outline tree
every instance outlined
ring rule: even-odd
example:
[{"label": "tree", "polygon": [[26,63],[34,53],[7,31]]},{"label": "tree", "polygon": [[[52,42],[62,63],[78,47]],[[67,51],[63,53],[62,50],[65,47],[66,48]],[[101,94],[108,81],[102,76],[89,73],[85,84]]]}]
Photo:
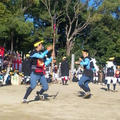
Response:
[{"label": "tree", "polygon": [[[43,21],[44,19],[48,21],[49,21],[49,22],[51,26],[49,27],[52,27],[48,29],[50,30],[51,28],[51,32],[49,33],[52,33],[53,37],[53,53],[54,55],[53,56],[55,57],[55,48],[56,40],[58,36],[57,37],[57,32],[59,24],[61,23],[63,19],[62,20],[63,13],[63,9],[62,9],[64,5],[65,1],[65,0],[60,1],[58,0],[41,0],[41,3],[45,6],[44,13],[45,13],[47,14],[43,17],[42,15],[41,18]],[[45,12],[47,9],[47,13]],[[46,15],[46,19],[45,17]]]},{"label": "tree", "polygon": [[[99,7],[96,12],[100,14],[99,15],[96,19],[92,19],[94,20],[94,23],[90,24],[88,29],[85,30],[87,31],[82,31],[86,34],[81,35],[80,38],[84,40],[84,48],[89,49],[91,56],[96,58],[99,64],[105,64],[108,59],[109,61],[109,58],[114,56],[115,57],[119,57],[120,49],[119,50],[120,44],[120,31],[119,26],[120,28],[120,22],[118,18],[113,14],[116,14],[116,10],[120,4],[117,3],[117,1],[106,1],[104,2],[106,3],[102,2],[104,3],[100,6]],[[80,45],[83,45],[81,44],[83,43],[79,42]],[[74,48],[75,50],[78,48]],[[77,46],[76,43],[75,46]],[[109,2],[109,4],[107,3]]]},{"label": "tree", "polygon": [[[10,44],[11,42],[11,51],[13,51],[14,47],[13,45],[14,43],[18,45],[21,45],[19,44],[23,42],[22,41],[26,36],[31,34],[32,32],[33,26],[32,28],[33,24],[31,22],[25,21],[24,15],[25,11],[29,6],[28,4],[26,8],[25,5],[23,8],[22,3],[20,5],[20,2],[24,2],[21,0],[20,1],[8,0],[8,1],[4,2],[6,1],[1,2],[2,7],[3,5],[4,11],[2,15],[1,13],[1,18],[0,25],[4,28],[3,33],[7,35],[7,39],[11,41]],[[1,6],[1,10],[2,12],[2,8]],[[4,35],[3,37],[5,37]]]},{"label": "tree", "polygon": [[[74,45],[76,37],[79,36],[79,35],[83,30],[87,28],[87,26],[93,22],[94,22],[94,18],[98,17],[98,14],[95,14],[96,8],[97,7],[102,3],[102,0],[83,0],[85,1],[79,0],[67,0],[66,7],[66,29],[65,27],[66,31],[66,43],[67,51],[67,55],[70,55],[70,53]],[[90,4],[89,6],[90,2],[94,3],[91,6]]]}]

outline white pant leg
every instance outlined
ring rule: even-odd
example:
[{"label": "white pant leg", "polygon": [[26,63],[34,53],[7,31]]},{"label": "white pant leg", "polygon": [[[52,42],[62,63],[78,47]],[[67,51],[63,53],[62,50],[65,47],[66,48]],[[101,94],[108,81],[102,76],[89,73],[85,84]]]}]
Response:
[{"label": "white pant leg", "polygon": [[120,78],[117,78],[119,83],[120,83]]},{"label": "white pant leg", "polygon": [[111,79],[111,77],[106,77],[107,83],[108,84],[112,83],[111,82],[112,77]]},{"label": "white pant leg", "polygon": [[98,83],[98,77],[95,77],[95,78]]},{"label": "white pant leg", "polygon": [[53,71],[53,80],[55,80],[55,73]]},{"label": "white pant leg", "polygon": [[97,80],[96,79],[96,77],[93,77],[93,81]]},{"label": "white pant leg", "polygon": [[112,80],[113,80],[113,84],[116,84],[117,82],[117,78],[113,77]]},{"label": "white pant leg", "polygon": [[58,79],[58,75],[59,74],[55,73],[55,79]]}]

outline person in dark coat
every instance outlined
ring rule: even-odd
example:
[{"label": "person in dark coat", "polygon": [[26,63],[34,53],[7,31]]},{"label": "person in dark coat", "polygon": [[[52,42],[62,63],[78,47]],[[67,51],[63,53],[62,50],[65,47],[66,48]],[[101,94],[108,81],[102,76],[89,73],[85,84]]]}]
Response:
[{"label": "person in dark coat", "polygon": [[24,59],[22,65],[23,66],[22,69],[22,71],[24,75],[24,79],[23,83],[27,83],[30,82],[30,77],[31,69],[31,65],[29,56],[31,55],[27,54],[26,55],[25,61]]},{"label": "person in dark coat", "polygon": [[67,59],[66,61],[66,57],[63,57],[61,64],[61,72],[62,84],[65,85],[66,85],[68,80],[69,80],[69,65]]}]

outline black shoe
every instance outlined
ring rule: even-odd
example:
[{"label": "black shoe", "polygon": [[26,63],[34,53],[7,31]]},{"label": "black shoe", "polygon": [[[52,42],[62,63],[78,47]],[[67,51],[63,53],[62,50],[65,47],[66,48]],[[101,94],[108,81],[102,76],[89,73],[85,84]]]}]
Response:
[{"label": "black shoe", "polygon": [[45,95],[41,94],[43,95],[40,95],[40,99],[44,101],[45,99]]},{"label": "black shoe", "polygon": [[90,92],[86,92],[85,97],[84,95],[84,99],[87,99],[91,97],[91,93]]},{"label": "black shoe", "polygon": [[40,93],[41,92],[37,91],[36,94],[39,95]]}]

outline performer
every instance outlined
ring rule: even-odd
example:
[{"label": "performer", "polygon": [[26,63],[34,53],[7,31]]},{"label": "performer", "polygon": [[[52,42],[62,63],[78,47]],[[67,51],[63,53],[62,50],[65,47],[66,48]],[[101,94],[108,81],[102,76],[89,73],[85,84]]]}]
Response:
[{"label": "performer", "polygon": [[0,47],[0,71],[2,71],[3,67],[3,62],[5,49],[2,47]]},{"label": "performer", "polygon": [[26,58],[23,60],[22,67],[22,71],[24,75],[24,80],[23,78],[22,84],[25,84],[30,83],[30,75],[31,71],[30,66],[31,66],[30,55],[28,54],[26,54]]},{"label": "performer", "polygon": [[117,91],[116,90],[116,86],[117,80],[115,77],[116,66],[114,64],[112,60],[108,60],[110,61],[107,61],[106,68],[106,73],[107,87],[107,91],[110,91],[110,87],[111,81],[113,84],[113,92]]},{"label": "performer", "polygon": [[65,55],[62,59],[61,66],[61,75],[62,83],[63,85],[67,85],[67,83],[69,79],[69,66],[68,62],[66,58],[66,57]]},{"label": "performer", "polygon": [[89,98],[91,96],[90,89],[88,85],[92,80],[93,76],[93,72],[91,62],[91,58],[89,56],[88,50],[84,50],[82,51],[83,59],[81,58],[79,58],[80,62],[80,65],[84,67],[84,70],[82,76],[78,82],[79,86],[85,91],[85,95],[84,98]]},{"label": "performer", "polygon": [[37,80],[41,80],[39,82],[41,83],[42,87],[40,91],[38,92],[37,93],[37,94],[42,95],[43,95],[43,92],[48,90],[48,84],[46,79],[44,75],[45,75],[45,66],[46,66],[52,61],[52,57],[50,58],[48,59],[50,60],[44,61],[44,59],[45,55],[50,51],[52,50],[52,46],[48,46],[47,48],[48,49],[43,52],[41,52],[43,47],[42,42],[43,44],[43,40],[36,40],[38,41],[34,44],[35,50],[32,52],[30,58],[31,56],[31,72],[30,79],[31,77],[30,82],[30,86],[27,90],[24,97],[22,102],[24,103],[28,103],[27,99],[30,94],[34,88],[35,88],[37,84]]},{"label": "performer", "polygon": [[54,57],[53,62],[53,81],[54,83],[58,83],[58,67],[56,63],[56,59]]}]

